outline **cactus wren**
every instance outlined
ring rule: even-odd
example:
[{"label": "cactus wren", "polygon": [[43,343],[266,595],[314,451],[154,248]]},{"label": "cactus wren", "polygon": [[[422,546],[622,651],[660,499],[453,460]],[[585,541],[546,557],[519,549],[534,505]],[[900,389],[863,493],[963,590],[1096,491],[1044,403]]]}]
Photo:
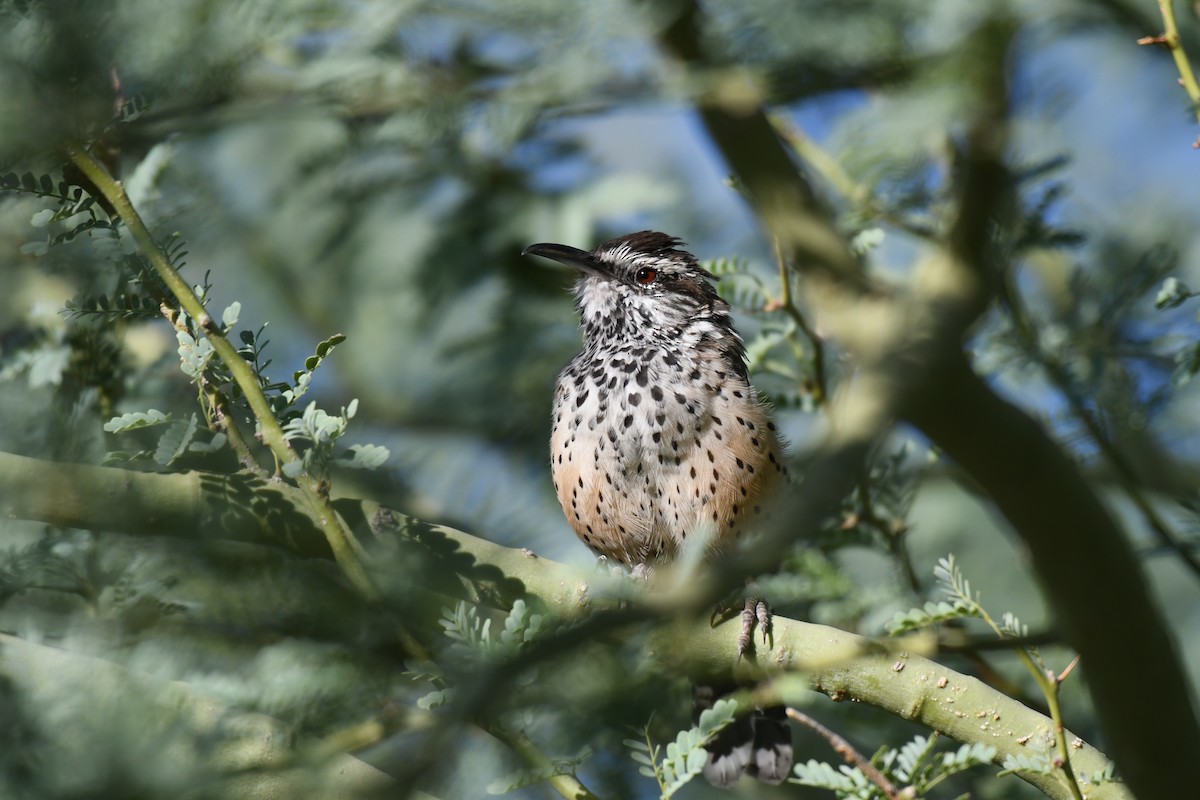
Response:
[{"label": "cactus wren", "polygon": [[[570,265],[580,273],[575,290],[585,345],[559,375],[554,393],[551,459],[554,488],[569,522],[583,543],[596,554],[641,572],[675,558],[689,535],[706,535],[709,558],[727,548],[762,511],[763,494],[784,475],[779,438],[768,411],[749,382],[743,342],[733,326],[729,305],[719,297],[712,283],[715,279],[673,236],[644,230],[608,240],[590,252],[559,244],[533,244],[523,251]],[[776,784],[788,775],[792,759],[790,733],[781,708],[756,711],[725,729],[710,744],[705,776],[716,785],[729,786],[745,773]],[[697,713],[717,696],[713,688],[696,689]]]}]

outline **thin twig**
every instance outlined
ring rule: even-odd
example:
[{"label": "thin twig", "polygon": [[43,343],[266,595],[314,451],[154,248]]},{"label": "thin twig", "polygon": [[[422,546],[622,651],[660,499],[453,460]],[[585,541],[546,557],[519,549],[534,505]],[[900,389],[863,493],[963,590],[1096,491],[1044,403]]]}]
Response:
[{"label": "thin twig", "polygon": [[[255,458],[236,421],[232,416],[228,400],[225,394],[202,376],[201,398],[208,407],[205,411],[206,418],[210,425],[215,424],[219,430],[225,433],[231,449],[244,468],[252,473],[264,478],[268,476]],[[172,303],[170,298],[164,295],[158,298],[160,312],[177,331],[190,335],[182,314]],[[212,411],[211,417],[207,409]]]},{"label": "thin twig", "polygon": [[[1164,23],[1164,33],[1158,36],[1147,36],[1136,41],[1140,45],[1163,45],[1170,51],[1180,76],[1180,82],[1192,103],[1197,122],[1200,123],[1200,84],[1191,66],[1180,37],[1172,0],[1158,0],[1158,4]],[[1200,137],[1193,144],[1193,148],[1200,149]]]},{"label": "thin twig", "polygon": [[1060,632],[1054,629],[1049,629],[1021,636],[1011,636],[1003,639],[987,638],[971,635],[960,629],[947,627],[942,629],[939,636],[938,651],[948,653],[978,653],[1001,650],[1007,651],[1014,647],[1025,647],[1064,646],[1063,638]]},{"label": "thin twig", "polygon": [[1200,561],[1189,549],[1161,516],[1142,491],[1135,469],[1113,442],[1074,387],[1066,367],[1054,356],[1044,350],[1040,343],[1032,321],[1019,292],[1013,285],[1011,276],[999,281],[998,298],[1013,324],[1019,340],[1027,351],[1042,367],[1051,381],[1066,400],[1072,413],[1084,427],[1104,457],[1112,466],[1121,488],[1138,509],[1148,527],[1165,547],[1169,547],[1188,567],[1196,577],[1200,579]]},{"label": "thin twig", "polygon": [[[828,153],[796,126],[776,114],[769,117],[772,125],[797,156],[815,169],[832,187],[865,216],[878,217],[896,227],[924,240],[933,240],[935,235],[933,229],[890,211],[881,204],[868,186],[857,181]],[[862,519],[882,534],[912,591],[919,594],[921,589],[920,582],[903,541],[903,532],[894,532],[874,514],[870,501],[870,494],[865,464],[857,483],[863,510]],[[828,397],[825,383],[823,343],[810,327],[791,298],[789,278],[777,237],[775,243],[776,260],[779,264],[782,293],[779,303],[792,317],[814,347],[814,371],[818,377],[818,389],[821,399]]]},{"label": "thin twig", "polygon": [[873,194],[869,187],[857,181],[827,152],[795,125],[785,120],[779,115],[772,115],[769,120],[782,138],[799,158],[809,165],[861,214],[869,218],[877,218],[920,239],[931,240],[935,239],[935,232],[930,226],[919,223],[885,208]]},{"label": "thin twig", "polygon": [[1057,682],[1060,683],[1064,682],[1069,676],[1080,661],[1080,657],[1077,655],[1057,677]]},{"label": "thin twig", "polygon": [[[1084,800],[1082,792],[1070,758],[1070,749],[1066,739],[1059,693],[1061,679],[1051,670],[1043,670],[1035,661],[1030,649],[1023,646],[1013,648],[1015,653],[1034,679],[1045,698],[1055,737],[1057,756],[1053,762],[1055,767],[1062,770],[1064,781],[1074,800]],[[1005,639],[1007,634],[982,607],[976,603],[981,618],[1000,639]],[[1069,674],[1079,660],[1078,654],[1071,663],[1063,672],[1064,677]]]},{"label": "thin twig", "polygon": [[[1070,760],[1070,750],[1066,739],[1059,697],[1059,682],[1052,672],[1044,676],[1038,676],[1035,671],[1035,677],[1039,678],[1038,682],[1042,685],[1049,709],[1051,718],[1054,722],[1054,731],[1058,758],[1054,760],[1054,765],[1063,771],[1067,786],[1076,800],[1084,800],[1077,778]],[[1023,649],[1018,651],[1019,655],[1024,653]]]},{"label": "thin twig", "polygon": [[774,249],[780,280],[780,298],[771,305],[784,310],[794,322],[807,339],[812,350],[812,367],[814,386],[812,393],[815,407],[824,405],[828,396],[824,342],[817,332],[811,327],[793,297],[791,289],[791,274],[787,267],[778,238],[774,238]]},{"label": "thin twig", "polygon": [[806,714],[792,707],[786,707],[786,713],[789,718],[810,728],[827,740],[833,749],[850,764],[856,767],[883,792],[891,800],[896,800],[899,796],[899,791],[890,781],[845,739]]},{"label": "thin twig", "polygon": [[266,479],[267,474],[254,456],[238,425],[233,417],[227,395],[205,380],[205,393],[206,399],[213,411],[217,428],[225,433],[231,449],[244,469]]},{"label": "thin twig", "polygon": [[559,773],[554,764],[523,732],[514,733],[497,724],[483,726],[487,732],[513,750],[530,768],[540,772],[550,771],[544,780],[566,800],[600,800],[571,772]]},{"label": "thin twig", "polygon": [[906,581],[914,595],[921,597],[922,586],[903,539],[906,528],[889,526],[888,522],[876,513],[868,472],[869,467],[865,464],[856,484],[859,503],[859,518],[861,523],[875,529],[884,540],[893,556],[898,563]]}]

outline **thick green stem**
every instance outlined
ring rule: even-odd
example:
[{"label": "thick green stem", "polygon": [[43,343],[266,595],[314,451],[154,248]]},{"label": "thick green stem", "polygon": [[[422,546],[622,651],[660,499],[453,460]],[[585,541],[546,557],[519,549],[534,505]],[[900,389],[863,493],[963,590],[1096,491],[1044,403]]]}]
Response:
[{"label": "thick green stem", "polygon": [[[741,624],[734,619],[714,627],[692,614],[676,614],[686,604],[668,597],[648,598],[646,609],[627,624],[641,624],[660,616],[644,651],[668,672],[698,676],[731,676],[753,683],[772,673],[777,702],[798,703],[812,687],[834,698],[873,705],[941,732],[961,742],[981,742],[998,748],[997,759],[1029,753],[1030,747],[1053,748],[1056,722],[976,680],[915,654],[915,642],[878,642],[831,628],[775,616],[773,648],[739,660],[734,646]],[[55,463],[0,453],[0,515],[96,530],[205,539],[232,539],[271,544],[308,557],[329,555],[322,536],[298,489],[245,476],[139,473],[115,468]],[[462,532],[401,515],[365,501],[338,500],[339,512],[375,532],[382,552],[371,562],[386,586],[403,587],[409,608],[442,607],[448,596],[503,609],[519,596],[535,602],[558,617],[576,619],[592,610],[605,593],[594,571],[578,571],[522,549],[508,548]],[[604,615],[565,629],[560,639],[543,647],[540,640],[517,656],[524,661],[502,665],[480,694],[483,705],[505,695],[502,689],[529,667],[574,646],[594,641]],[[1103,771],[1109,764],[1103,754],[1086,744],[1072,751],[1072,764],[1083,774]],[[1051,775],[1021,775],[1056,800],[1073,800],[1073,796]],[[1092,800],[1127,800],[1132,796],[1122,783],[1111,783],[1088,790]],[[619,631],[623,625],[608,625],[604,631]]]},{"label": "thick green stem", "polygon": [[[281,464],[297,463],[301,459],[287,440],[255,373],[211,319],[201,300],[172,264],[137,212],[120,182],[81,144],[71,143],[66,146],[67,156],[99,190],[116,212],[153,268],[186,313],[195,320],[245,397],[258,423],[258,434]],[[378,593],[357,555],[349,532],[331,505],[319,480],[305,471],[298,479],[298,483],[327,540],[336,560],[359,591],[369,598],[377,597]]]}]

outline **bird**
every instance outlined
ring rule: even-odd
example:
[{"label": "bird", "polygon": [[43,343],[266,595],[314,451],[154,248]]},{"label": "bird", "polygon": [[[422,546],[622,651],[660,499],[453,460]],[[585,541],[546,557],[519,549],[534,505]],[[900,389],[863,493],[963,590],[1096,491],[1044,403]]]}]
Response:
[{"label": "bird", "polygon": [[[587,251],[563,244],[537,243],[522,251],[570,266],[578,272],[574,292],[584,346],[559,373],[554,390],[550,447],[552,481],[567,520],[583,544],[599,557],[644,574],[679,557],[689,537],[703,537],[706,559],[717,560],[761,519],[770,489],[786,478],[782,441],[769,409],[749,381],[744,342],[734,326],[730,306],[715,290],[716,276],[704,269],[679,238],[649,229],[612,238]],[[794,756],[783,707],[760,709],[738,719],[707,744],[709,755],[702,774],[715,786],[729,787],[745,773],[771,784],[786,779]],[[731,687],[696,687],[692,701],[697,716]],[[765,605],[750,599],[743,625],[769,624]],[[739,656],[750,642],[750,626],[739,641]]]}]

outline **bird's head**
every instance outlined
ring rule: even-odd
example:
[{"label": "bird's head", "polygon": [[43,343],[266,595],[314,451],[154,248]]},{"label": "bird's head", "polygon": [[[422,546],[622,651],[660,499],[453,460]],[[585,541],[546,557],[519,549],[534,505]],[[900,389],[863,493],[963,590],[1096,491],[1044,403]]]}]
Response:
[{"label": "bird's head", "polygon": [[697,327],[732,330],[728,306],[718,295],[712,283],[717,278],[701,266],[692,254],[682,249],[680,239],[656,231],[643,231],[614,238],[588,251],[560,244],[541,243],[528,246],[522,254],[540,256],[571,266],[579,272],[575,292],[585,336],[589,342],[614,338],[654,340],[685,338],[688,331]]}]

